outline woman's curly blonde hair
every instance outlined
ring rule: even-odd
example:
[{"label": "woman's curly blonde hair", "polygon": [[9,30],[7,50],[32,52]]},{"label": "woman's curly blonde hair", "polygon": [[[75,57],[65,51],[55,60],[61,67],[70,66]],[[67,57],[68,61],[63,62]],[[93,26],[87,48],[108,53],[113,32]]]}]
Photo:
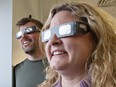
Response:
[{"label": "woman's curly blonde hair", "polygon": [[[94,39],[96,43],[95,49],[92,53],[87,62],[88,72],[90,74],[91,82],[91,87],[116,87],[116,32],[116,20],[106,12],[101,9],[98,7],[93,6],[86,3],[65,3],[61,4],[54,6],[51,10],[49,14],[49,16],[46,22],[43,27],[43,30],[49,29],[51,20],[52,19],[54,15],[61,11],[68,11],[72,13],[72,15],[74,15],[81,19],[81,17],[85,17],[86,18],[91,29],[92,34]],[[53,70],[48,66],[46,69],[46,79],[43,83],[38,86],[41,87],[52,87],[53,85],[57,80],[59,76],[58,73]]]}]

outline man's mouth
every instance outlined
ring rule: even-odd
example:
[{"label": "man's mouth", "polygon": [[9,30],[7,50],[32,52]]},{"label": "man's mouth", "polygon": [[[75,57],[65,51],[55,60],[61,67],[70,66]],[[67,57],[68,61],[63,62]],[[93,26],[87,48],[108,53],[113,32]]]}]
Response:
[{"label": "man's mouth", "polygon": [[23,44],[25,45],[29,44],[29,41],[24,41]]},{"label": "man's mouth", "polygon": [[23,44],[23,46],[28,46],[30,43],[30,41],[24,41]]}]

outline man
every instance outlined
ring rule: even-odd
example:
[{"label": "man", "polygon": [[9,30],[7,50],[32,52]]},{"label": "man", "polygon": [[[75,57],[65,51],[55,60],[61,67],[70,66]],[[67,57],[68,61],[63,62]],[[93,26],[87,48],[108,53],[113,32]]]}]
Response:
[{"label": "man", "polygon": [[22,48],[27,55],[27,58],[23,61],[15,66],[14,69],[14,81],[15,87],[37,87],[37,85],[41,83],[45,78],[45,76],[43,72],[45,67],[43,63],[43,56],[41,51],[39,47],[39,39],[40,29],[42,28],[43,24],[39,21],[35,19],[31,18],[24,18],[20,20],[19,20],[16,25],[18,26],[19,30],[19,31],[16,35],[16,37],[19,41],[22,47]]}]

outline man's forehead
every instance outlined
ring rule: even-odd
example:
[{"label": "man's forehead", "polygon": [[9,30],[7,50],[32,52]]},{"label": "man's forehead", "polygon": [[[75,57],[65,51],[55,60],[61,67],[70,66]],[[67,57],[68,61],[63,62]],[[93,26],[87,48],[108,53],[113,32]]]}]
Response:
[{"label": "man's forehead", "polygon": [[26,23],[26,24],[19,27],[20,30],[22,30],[32,26],[36,26],[36,24],[32,22],[30,22]]},{"label": "man's forehead", "polygon": [[33,26],[37,26],[35,25],[30,25],[26,26],[22,25],[24,26],[20,26],[19,30],[23,30]]}]

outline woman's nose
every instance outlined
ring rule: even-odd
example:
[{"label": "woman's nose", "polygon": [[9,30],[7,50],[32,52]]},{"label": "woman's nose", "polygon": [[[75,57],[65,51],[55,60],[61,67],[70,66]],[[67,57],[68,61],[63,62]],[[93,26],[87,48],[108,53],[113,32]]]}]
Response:
[{"label": "woman's nose", "polygon": [[53,45],[58,45],[62,43],[61,39],[56,36],[58,35],[54,34],[50,40],[49,40],[52,46]]}]

